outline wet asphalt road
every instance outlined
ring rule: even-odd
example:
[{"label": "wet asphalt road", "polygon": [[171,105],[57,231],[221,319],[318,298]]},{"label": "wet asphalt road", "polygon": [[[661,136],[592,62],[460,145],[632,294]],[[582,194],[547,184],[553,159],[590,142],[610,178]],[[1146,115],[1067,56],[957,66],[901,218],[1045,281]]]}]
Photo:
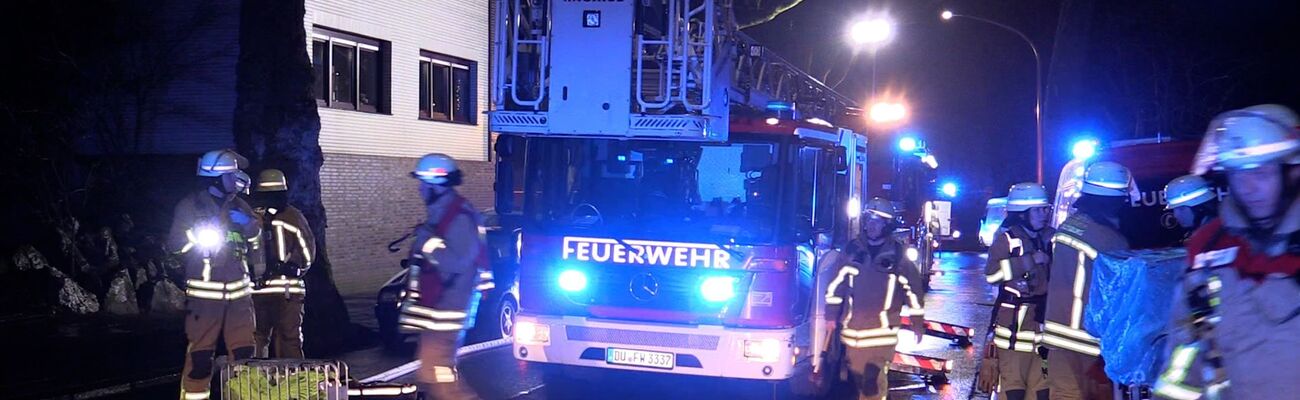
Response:
[{"label": "wet asphalt road", "polygon": [[[461,358],[460,367],[464,378],[486,399],[523,399],[534,400],[575,399],[669,399],[676,400],[699,399],[752,399],[785,398],[786,388],[763,382],[734,381],[678,376],[650,372],[638,373],[602,370],[586,370],[568,374],[557,382],[544,379],[547,371],[542,368],[515,360],[508,345],[466,355]],[[976,373],[992,306],[994,291],[983,279],[984,259],[975,253],[944,253],[931,281],[931,290],[926,298],[927,316],[933,320],[976,328],[976,341],[972,346],[958,347],[949,341],[934,337],[927,337],[917,345],[913,336],[905,330],[898,350],[902,352],[954,360],[954,368],[946,383],[927,384],[921,377],[891,372],[891,399],[970,399]],[[850,388],[842,384],[829,399],[854,399]],[[407,376],[400,380],[409,381],[413,377]]]}]

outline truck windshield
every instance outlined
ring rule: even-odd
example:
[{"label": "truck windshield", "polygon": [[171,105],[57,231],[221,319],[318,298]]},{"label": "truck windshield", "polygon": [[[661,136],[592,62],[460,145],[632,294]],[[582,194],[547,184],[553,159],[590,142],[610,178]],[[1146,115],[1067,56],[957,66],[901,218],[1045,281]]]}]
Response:
[{"label": "truck windshield", "polygon": [[529,140],[525,181],[524,213],[541,230],[557,229],[578,234],[579,230],[597,234],[720,243],[762,244],[774,241],[781,202],[783,183],[790,177],[778,166],[783,165],[782,144],[774,141],[734,140],[729,143],[714,143],[589,139],[534,138]]}]

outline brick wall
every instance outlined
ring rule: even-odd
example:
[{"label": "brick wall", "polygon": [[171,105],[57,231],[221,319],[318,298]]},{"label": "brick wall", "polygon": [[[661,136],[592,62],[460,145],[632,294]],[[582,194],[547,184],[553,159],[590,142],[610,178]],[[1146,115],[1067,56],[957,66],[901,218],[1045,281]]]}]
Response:
[{"label": "brick wall", "polygon": [[[417,159],[333,153],[326,153],[321,173],[322,196],[328,219],[327,244],[336,284],[343,294],[373,294],[383,282],[397,272],[398,263],[405,252],[388,253],[386,245],[404,234],[425,217],[416,182],[407,175]],[[469,161],[459,163],[466,176],[465,183],[459,190],[480,210],[492,206],[493,170],[489,162]]]}]

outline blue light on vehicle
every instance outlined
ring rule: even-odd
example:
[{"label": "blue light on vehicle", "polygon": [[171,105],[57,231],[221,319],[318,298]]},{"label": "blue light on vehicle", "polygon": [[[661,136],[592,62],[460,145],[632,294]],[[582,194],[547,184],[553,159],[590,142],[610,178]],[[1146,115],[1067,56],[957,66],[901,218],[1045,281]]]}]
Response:
[{"label": "blue light on vehicle", "polygon": [[791,110],[793,107],[791,103],[778,101],[767,102],[766,108],[769,110],[778,111]]},{"label": "blue light on vehicle", "polygon": [[735,297],[735,284],[738,279],[734,277],[717,276],[706,278],[701,285],[701,294],[706,301],[713,302],[725,302]]},{"label": "blue light on vehicle", "polygon": [[568,292],[578,292],[583,290],[587,287],[588,281],[586,274],[581,271],[570,269],[562,271],[558,278],[559,284],[561,289]]},{"label": "blue light on vehicle", "polygon": [[669,158],[665,160],[664,163],[670,165],[675,163],[675,160],[671,158]]},{"label": "blue light on vehicle", "polygon": [[958,192],[958,187],[955,183],[951,182],[947,182],[942,184],[941,189],[941,193],[950,198],[957,196]]},{"label": "blue light on vehicle", "polygon": [[904,152],[912,152],[916,150],[918,146],[918,143],[916,139],[912,137],[904,137],[899,140],[898,145],[900,150]]},{"label": "blue light on vehicle", "polygon": [[1080,160],[1089,159],[1095,155],[1099,144],[1097,140],[1089,138],[1081,139],[1074,142],[1071,149],[1073,157]]},{"label": "blue light on vehicle", "polygon": [[626,162],[627,160],[627,156],[623,155],[620,155],[616,157],[619,162]]}]

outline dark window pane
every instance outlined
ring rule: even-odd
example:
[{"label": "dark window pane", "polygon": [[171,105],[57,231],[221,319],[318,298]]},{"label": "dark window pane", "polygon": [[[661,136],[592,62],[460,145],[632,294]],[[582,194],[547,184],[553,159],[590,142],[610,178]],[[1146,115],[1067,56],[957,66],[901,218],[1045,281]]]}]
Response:
[{"label": "dark window pane", "polygon": [[439,64],[432,64],[432,102],[431,106],[432,118],[446,120],[450,118],[450,66]]},{"label": "dark window pane", "polygon": [[361,49],[359,60],[359,96],[358,109],[363,111],[374,112],[378,111],[380,104],[380,73],[378,52],[364,49]]},{"label": "dark window pane", "polygon": [[425,118],[430,118],[430,67],[431,63],[426,61],[420,61],[419,82],[419,109],[420,117]]},{"label": "dark window pane", "polygon": [[347,106],[355,106],[356,88],[356,64],[355,47],[340,45],[335,44],[332,50],[332,69],[333,75],[332,98],[334,102]]},{"label": "dark window pane", "polygon": [[322,101],[327,101],[327,81],[326,77],[328,73],[328,42],[316,40],[313,40],[312,53],[313,69],[314,81],[313,92],[316,99]]},{"label": "dark window pane", "polygon": [[452,71],[453,75],[452,80],[452,95],[453,109],[452,116],[454,121],[463,122],[470,122],[470,119],[472,110],[470,102],[471,98],[469,70],[455,67]]}]

